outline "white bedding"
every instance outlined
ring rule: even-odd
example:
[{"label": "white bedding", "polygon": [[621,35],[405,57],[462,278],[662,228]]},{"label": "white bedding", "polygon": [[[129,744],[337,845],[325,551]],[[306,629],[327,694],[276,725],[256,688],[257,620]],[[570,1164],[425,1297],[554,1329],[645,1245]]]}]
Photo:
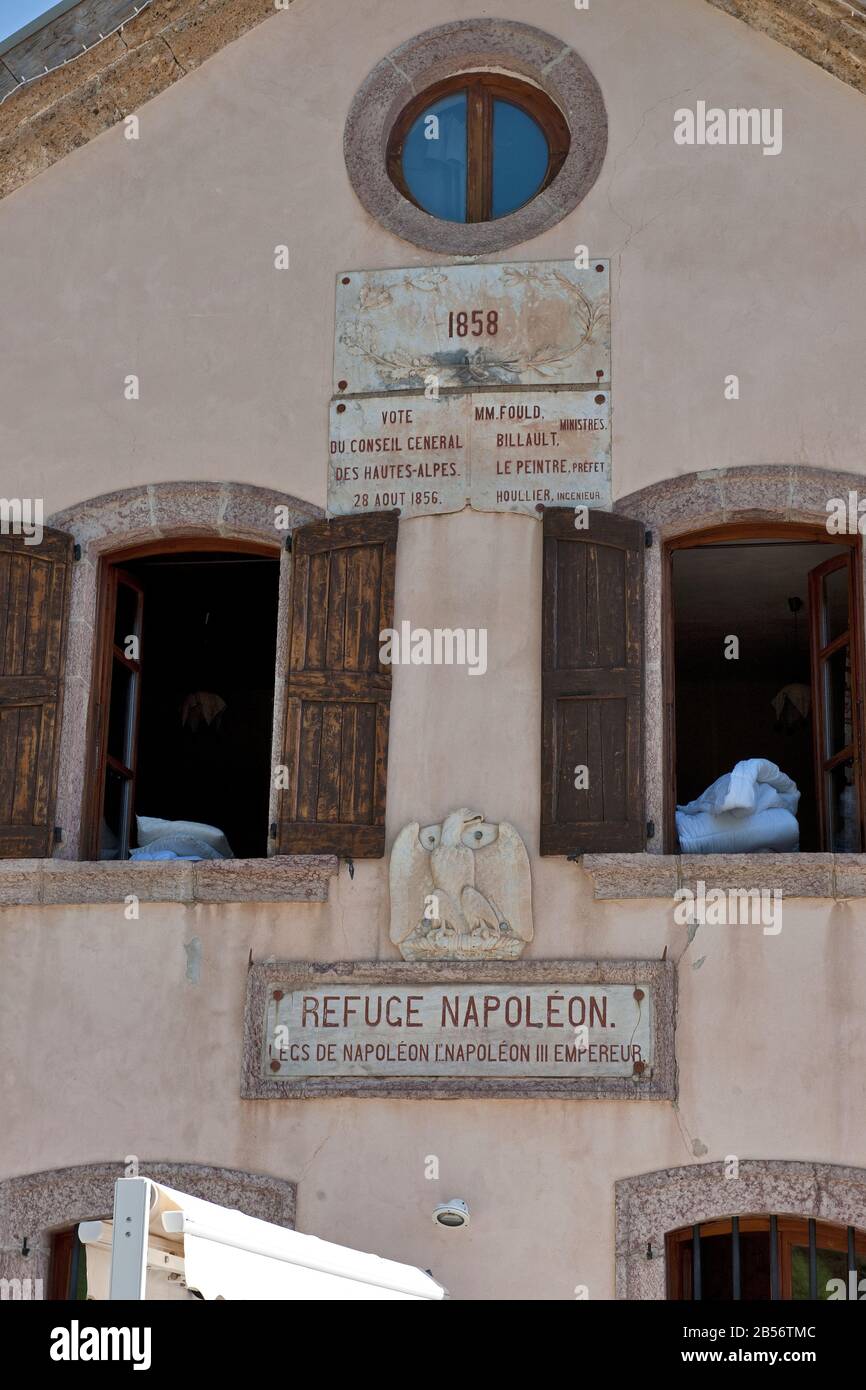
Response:
[{"label": "white bedding", "polygon": [[695,800],[676,808],[676,824],[682,853],[782,852],[796,850],[799,844],[799,829],[796,816],[800,795],[795,783],[773,763],[765,759],[750,759],[738,763],[731,772],[719,778]]}]

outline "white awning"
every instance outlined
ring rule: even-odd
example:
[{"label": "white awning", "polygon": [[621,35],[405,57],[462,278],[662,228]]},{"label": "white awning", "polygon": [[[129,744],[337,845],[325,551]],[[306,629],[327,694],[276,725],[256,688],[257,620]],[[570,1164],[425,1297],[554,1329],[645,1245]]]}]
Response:
[{"label": "white awning", "polygon": [[[145,1298],[190,1298],[192,1289],[206,1299],[281,1300],[369,1300],[444,1299],[448,1291],[420,1269],[292,1231],[176,1191],[144,1178],[118,1179],[115,1200],[115,1221],[81,1223],[79,1234],[87,1250],[88,1293],[98,1300],[118,1295],[118,1265],[135,1255],[136,1241],[113,1252],[114,1225],[118,1218],[118,1202],[132,1195],[145,1198],[140,1210],[148,1212],[146,1237],[142,1231],[139,1247],[143,1259],[146,1239],[146,1268],[141,1286]],[[148,1183],[148,1193],[131,1191],[127,1185]]]}]

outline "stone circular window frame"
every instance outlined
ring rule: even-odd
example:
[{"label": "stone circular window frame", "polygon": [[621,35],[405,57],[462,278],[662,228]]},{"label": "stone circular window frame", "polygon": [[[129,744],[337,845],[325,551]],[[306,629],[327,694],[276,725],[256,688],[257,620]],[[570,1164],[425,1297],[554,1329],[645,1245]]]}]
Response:
[{"label": "stone circular window frame", "polygon": [[[377,64],[356,94],[349,111],[344,132],[344,156],[350,181],[362,205],[384,228],[420,248],[449,255],[474,256],[502,250],[538,236],[561,221],[586,196],[598,177],[607,147],[607,114],[599,84],[587,65],[569,45],[540,29],[515,21],[472,19],[435,27],[401,44]],[[387,146],[393,125],[410,101],[438,82],[461,73],[486,69],[501,70],[534,83],[561,109],[572,139],[567,157],[555,178],[532,200],[511,214],[485,223],[457,223],[437,219],[408,201],[391,182],[387,169]]]}]

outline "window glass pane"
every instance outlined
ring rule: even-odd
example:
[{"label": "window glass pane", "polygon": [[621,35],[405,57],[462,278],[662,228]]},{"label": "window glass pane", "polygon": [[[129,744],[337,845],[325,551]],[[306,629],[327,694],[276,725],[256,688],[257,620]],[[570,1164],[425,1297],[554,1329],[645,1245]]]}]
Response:
[{"label": "window glass pane", "polygon": [[[826,1301],[833,1290],[828,1288],[828,1281],[833,1280],[842,1280],[847,1291],[848,1272],[847,1263],[847,1253],[843,1250],[828,1249],[819,1247],[817,1251],[817,1296],[819,1301]],[[792,1248],[792,1300],[809,1300],[809,1254],[808,1247],[796,1246]],[[862,1267],[858,1268],[858,1277]]]},{"label": "window glass pane", "polygon": [[823,644],[828,644],[847,630],[848,626],[848,568],[847,564],[831,571],[823,577],[823,593],[825,613]]},{"label": "window glass pane", "polygon": [[109,711],[107,748],[109,755],[128,766],[130,761],[133,684],[135,677],[129,669],[119,661],[115,659],[113,663]]},{"label": "window glass pane", "polygon": [[836,852],[860,852],[860,835],[858,821],[858,807],[853,767],[838,766],[825,775],[826,794],[829,808],[830,826],[830,849]]},{"label": "window glass pane", "polygon": [[852,742],[852,722],[850,668],[850,650],[847,644],[834,652],[823,664],[825,689],[827,744],[825,756],[829,757],[846,747]]},{"label": "window glass pane", "polygon": [[[733,1292],[733,1236],[729,1233],[701,1238],[702,1301],[731,1301]],[[741,1296],[742,1300],[770,1300],[770,1284],[769,1231],[740,1231],[740,1278]],[[691,1278],[683,1284],[692,1295]],[[690,1254],[692,1242],[685,1242],[689,1249]]]},{"label": "window glass pane", "polygon": [[138,591],[120,582],[117,587],[114,636],[114,644],[124,650],[126,638],[131,635],[140,635],[139,628],[137,624],[138,604],[139,596]]},{"label": "window glass pane", "polygon": [[125,857],[123,850],[125,831],[128,815],[127,810],[130,786],[130,782],[110,767],[106,771],[106,777],[102,824],[100,828],[100,838],[99,859],[115,859]]},{"label": "window glass pane", "polygon": [[498,218],[520,207],[536,193],[543,182],[547,169],[549,154],[546,138],[537,122],[523,110],[509,102],[498,100],[494,102],[493,125],[493,172],[492,217]]},{"label": "window glass pane", "polygon": [[406,184],[416,201],[425,211],[441,219],[459,222],[466,222],[467,148],[467,97],[465,91],[451,94],[432,104],[413,124],[404,143],[403,158],[403,173]]}]

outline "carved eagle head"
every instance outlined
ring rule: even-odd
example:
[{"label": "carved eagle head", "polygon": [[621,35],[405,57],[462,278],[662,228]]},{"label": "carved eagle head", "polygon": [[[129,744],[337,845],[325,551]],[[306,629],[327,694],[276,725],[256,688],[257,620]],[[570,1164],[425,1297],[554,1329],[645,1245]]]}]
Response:
[{"label": "carved eagle head", "polygon": [[441,845],[447,847],[460,847],[462,835],[469,826],[484,821],[483,813],[475,813],[464,807],[453,812],[445,818],[442,826]]}]

